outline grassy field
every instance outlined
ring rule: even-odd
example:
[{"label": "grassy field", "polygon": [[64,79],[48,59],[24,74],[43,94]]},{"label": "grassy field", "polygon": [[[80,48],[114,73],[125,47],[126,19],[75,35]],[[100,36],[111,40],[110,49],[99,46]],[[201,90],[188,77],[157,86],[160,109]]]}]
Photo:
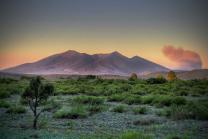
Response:
[{"label": "grassy field", "polygon": [[208,80],[188,80],[162,81],[158,79],[136,80],[102,79],[91,76],[75,79],[69,79],[43,80],[43,82],[49,82],[53,84],[55,88],[55,94],[49,98],[48,102],[41,106],[45,111],[40,117],[38,124],[38,130],[32,129],[32,113],[30,109],[21,98],[21,94],[28,85],[30,80],[29,78],[14,79],[10,78],[0,78],[0,131],[1,139],[29,139],[33,138],[48,139],[136,139],[157,139],[161,138],[168,139],[204,139],[208,138]]}]

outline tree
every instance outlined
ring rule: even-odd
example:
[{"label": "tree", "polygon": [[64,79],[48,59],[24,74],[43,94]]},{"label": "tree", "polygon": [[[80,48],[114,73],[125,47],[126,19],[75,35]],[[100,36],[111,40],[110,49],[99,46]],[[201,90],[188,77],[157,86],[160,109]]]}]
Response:
[{"label": "tree", "polygon": [[138,78],[136,73],[132,73],[129,79],[129,80],[133,80],[132,81],[139,79]]},{"label": "tree", "polygon": [[176,72],[170,71],[169,71],[167,75],[167,79],[170,81],[176,80],[177,78],[176,74],[174,73]]},{"label": "tree", "polygon": [[40,115],[44,110],[45,109],[38,109],[39,106],[47,101],[47,98],[51,95],[53,95],[54,89],[53,85],[49,84],[43,84],[41,81],[41,76],[40,78],[39,76],[32,79],[31,80],[29,85],[25,90],[22,95],[22,98],[27,101],[28,104],[33,113],[34,118],[33,123],[33,128],[36,129],[37,129],[37,122]]}]

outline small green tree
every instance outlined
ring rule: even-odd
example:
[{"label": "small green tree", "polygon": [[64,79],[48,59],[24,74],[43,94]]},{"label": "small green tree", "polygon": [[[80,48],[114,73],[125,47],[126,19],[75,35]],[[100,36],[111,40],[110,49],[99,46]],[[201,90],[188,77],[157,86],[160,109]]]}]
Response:
[{"label": "small green tree", "polygon": [[176,72],[170,71],[169,71],[167,75],[167,80],[172,81],[177,79],[177,77],[175,73]]},{"label": "small green tree", "polygon": [[37,129],[37,122],[40,115],[44,110],[45,109],[38,109],[38,107],[42,104],[47,101],[47,98],[51,95],[53,95],[54,89],[53,85],[49,84],[43,84],[41,81],[41,76],[40,78],[39,76],[32,79],[31,80],[29,85],[25,90],[22,95],[22,99],[26,100],[27,101],[29,106],[33,113],[34,118],[33,123],[33,128],[36,129]]},{"label": "small green tree", "polygon": [[129,79],[129,80],[133,81],[138,79],[137,74],[136,73],[132,73]]}]

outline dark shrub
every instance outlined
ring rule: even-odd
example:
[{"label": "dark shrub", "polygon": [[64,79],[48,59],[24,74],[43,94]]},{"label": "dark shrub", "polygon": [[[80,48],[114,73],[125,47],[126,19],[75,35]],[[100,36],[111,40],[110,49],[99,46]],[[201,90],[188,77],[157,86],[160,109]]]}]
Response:
[{"label": "dark shrub", "polygon": [[135,104],[140,104],[141,102],[141,97],[139,96],[131,96],[127,97],[124,101],[125,103],[130,105]]},{"label": "dark shrub", "polygon": [[87,117],[88,114],[86,110],[83,106],[79,105],[77,106],[76,106],[70,109],[68,108],[62,108],[56,112],[54,113],[54,117],[57,118],[65,118],[74,119],[83,118]]},{"label": "dark shrub", "polygon": [[115,107],[112,109],[113,112],[122,113],[126,111],[126,109],[127,111],[126,106],[123,105],[119,105]]},{"label": "dark shrub", "polygon": [[0,108],[9,108],[10,107],[10,103],[4,100],[0,100]]},{"label": "dark shrub", "polygon": [[133,108],[133,113],[136,114],[146,114],[147,112],[147,108],[145,107],[137,107]]},{"label": "dark shrub", "polygon": [[167,82],[168,81],[164,78],[150,78],[145,81],[149,84],[162,84]]},{"label": "dark shrub", "polygon": [[73,102],[80,104],[89,104],[94,105],[103,104],[104,103],[104,99],[102,97],[88,96],[77,96],[79,97],[75,97],[73,100]]},{"label": "dark shrub", "polygon": [[25,107],[19,105],[16,105],[14,106],[9,107],[8,111],[7,109],[7,113],[11,113],[16,114],[25,113],[26,111]]}]

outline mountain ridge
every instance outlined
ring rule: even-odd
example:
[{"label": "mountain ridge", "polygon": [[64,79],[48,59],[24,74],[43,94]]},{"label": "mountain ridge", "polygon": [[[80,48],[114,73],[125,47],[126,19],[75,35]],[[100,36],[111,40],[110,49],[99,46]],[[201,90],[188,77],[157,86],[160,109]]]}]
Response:
[{"label": "mountain ridge", "polygon": [[80,53],[76,51],[72,50],[69,50],[64,52],[52,55],[32,63],[27,63],[3,70],[3,72],[13,73],[32,74],[78,74],[82,75],[91,74],[100,75],[104,74],[123,75],[128,75],[134,72],[138,74],[138,75],[147,73],[163,71],[168,71],[169,69],[165,67],[143,58],[138,56],[134,56],[130,58],[127,57],[116,51],[112,52],[113,53],[101,54],[92,54],[92,55],[85,53]]}]

